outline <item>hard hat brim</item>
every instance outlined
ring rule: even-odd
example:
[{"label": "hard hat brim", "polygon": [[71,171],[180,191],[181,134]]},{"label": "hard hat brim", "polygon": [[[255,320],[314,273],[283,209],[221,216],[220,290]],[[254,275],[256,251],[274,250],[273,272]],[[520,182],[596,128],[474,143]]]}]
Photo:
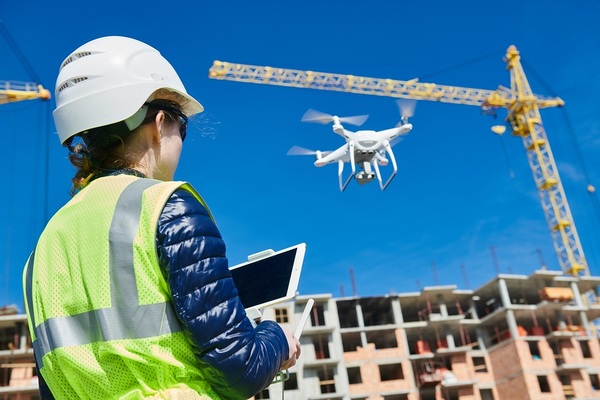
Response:
[{"label": "hard hat brim", "polygon": [[[54,110],[53,116],[61,144],[71,137],[84,131],[122,121],[130,117],[137,112],[140,106],[157,92],[161,90],[174,93],[175,97],[182,107],[182,111],[188,116],[198,114],[204,110],[203,106],[196,100],[188,94],[170,87],[165,87],[159,82],[149,82],[142,86],[138,84],[133,92],[131,87],[125,86],[109,89],[104,93],[95,93],[85,98],[79,98],[75,101],[64,104]],[[77,116],[85,116],[88,117],[84,119]],[[96,110],[91,114],[89,110]]]}]

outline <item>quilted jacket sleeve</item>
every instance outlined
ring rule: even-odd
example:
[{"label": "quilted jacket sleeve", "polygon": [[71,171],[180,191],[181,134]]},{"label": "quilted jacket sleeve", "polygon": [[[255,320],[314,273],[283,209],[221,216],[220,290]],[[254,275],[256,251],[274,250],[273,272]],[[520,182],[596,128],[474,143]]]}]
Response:
[{"label": "quilted jacket sleeve", "polygon": [[208,214],[207,209],[185,190],[177,190],[165,206],[159,221],[157,240],[157,249],[171,289],[176,311],[197,350],[197,357],[215,391],[225,399],[247,399],[269,385],[287,357],[289,349],[284,332],[276,322],[264,321],[254,328],[246,316],[237,294],[237,290],[229,272],[224,243],[217,227]]}]

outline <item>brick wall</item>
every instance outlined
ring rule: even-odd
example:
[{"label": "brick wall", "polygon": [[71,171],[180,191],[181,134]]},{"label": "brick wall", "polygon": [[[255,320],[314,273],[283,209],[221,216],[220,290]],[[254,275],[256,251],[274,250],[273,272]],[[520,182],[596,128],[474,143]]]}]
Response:
[{"label": "brick wall", "polygon": [[490,349],[489,358],[492,368],[498,394],[500,399],[529,400],[528,389],[520,367],[520,361],[515,343],[511,339],[501,343],[494,348]]}]

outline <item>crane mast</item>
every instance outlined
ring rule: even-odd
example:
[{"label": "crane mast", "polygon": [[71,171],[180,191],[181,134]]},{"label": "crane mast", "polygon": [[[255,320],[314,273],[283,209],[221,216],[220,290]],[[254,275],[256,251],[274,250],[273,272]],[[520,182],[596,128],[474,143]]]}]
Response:
[{"label": "crane mast", "polygon": [[45,100],[49,100],[51,96],[49,91],[39,84],[28,82],[24,82],[4,81],[0,80],[0,104],[3,104],[20,101],[38,99]]},{"label": "crane mast", "polygon": [[552,237],[555,249],[561,266],[566,273],[577,276],[582,272],[589,275],[583,251],[558,171],[542,122],[536,98],[533,94],[520,62],[520,56],[515,46],[510,46],[506,55],[507,68],[510,72],[511,78],[511,91],[516,94],[517,101],[507,105],[508,113],[507,119],[512,126],[513,134],[522,138],[541,202]]},{"label": "crane mast", "polygon": [[307,71],[215,61],[209,71],[209,78],[251,83],[343,92],[478,106],[484,111],[495,108],[505,108],[508,112],[507,120],[511,125],[513,135],[521,137],[524,145],[560,265],[564,273],[576,276],[590,275],[575,225],[542,122],[539,110],[543,108],[563,106],[564,102],[559,98],[545,97],[533,94],[520,62],[520,56],[515,46],[509,46],[505,58],[511,79],[511,89],[500,86],[495,90],[476,89],[419,82],[417,78],[407,81],[330,73]]}]

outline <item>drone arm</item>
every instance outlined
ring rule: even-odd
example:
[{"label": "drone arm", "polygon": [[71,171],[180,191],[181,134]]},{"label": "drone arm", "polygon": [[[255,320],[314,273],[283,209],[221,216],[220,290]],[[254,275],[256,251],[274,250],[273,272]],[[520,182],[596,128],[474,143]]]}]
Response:
[{"label": "drone arm", "polygon": [[333,132],[340,136],[344,137],[347,140],[352,140],[352,133],[354,132],[349,131],[344,128],[343,128],[341,124],[337,124],[339,125],[333,125]]},{"label": "drone arm", "polygon": [[392,146],[399,140],[399,137],[406,134],[412,130],[412,124],[404,124],[393,128],[380,131],[379,132],[380,135],[387,138],[388,141],[390,141]]},{"label": "drone arm", "polygon": [[378,150],[374,155],[375,158],[378,165],[387,166],[389,161],[387,161],[389,160],[382,155],[385,154],[385,150]]}]

